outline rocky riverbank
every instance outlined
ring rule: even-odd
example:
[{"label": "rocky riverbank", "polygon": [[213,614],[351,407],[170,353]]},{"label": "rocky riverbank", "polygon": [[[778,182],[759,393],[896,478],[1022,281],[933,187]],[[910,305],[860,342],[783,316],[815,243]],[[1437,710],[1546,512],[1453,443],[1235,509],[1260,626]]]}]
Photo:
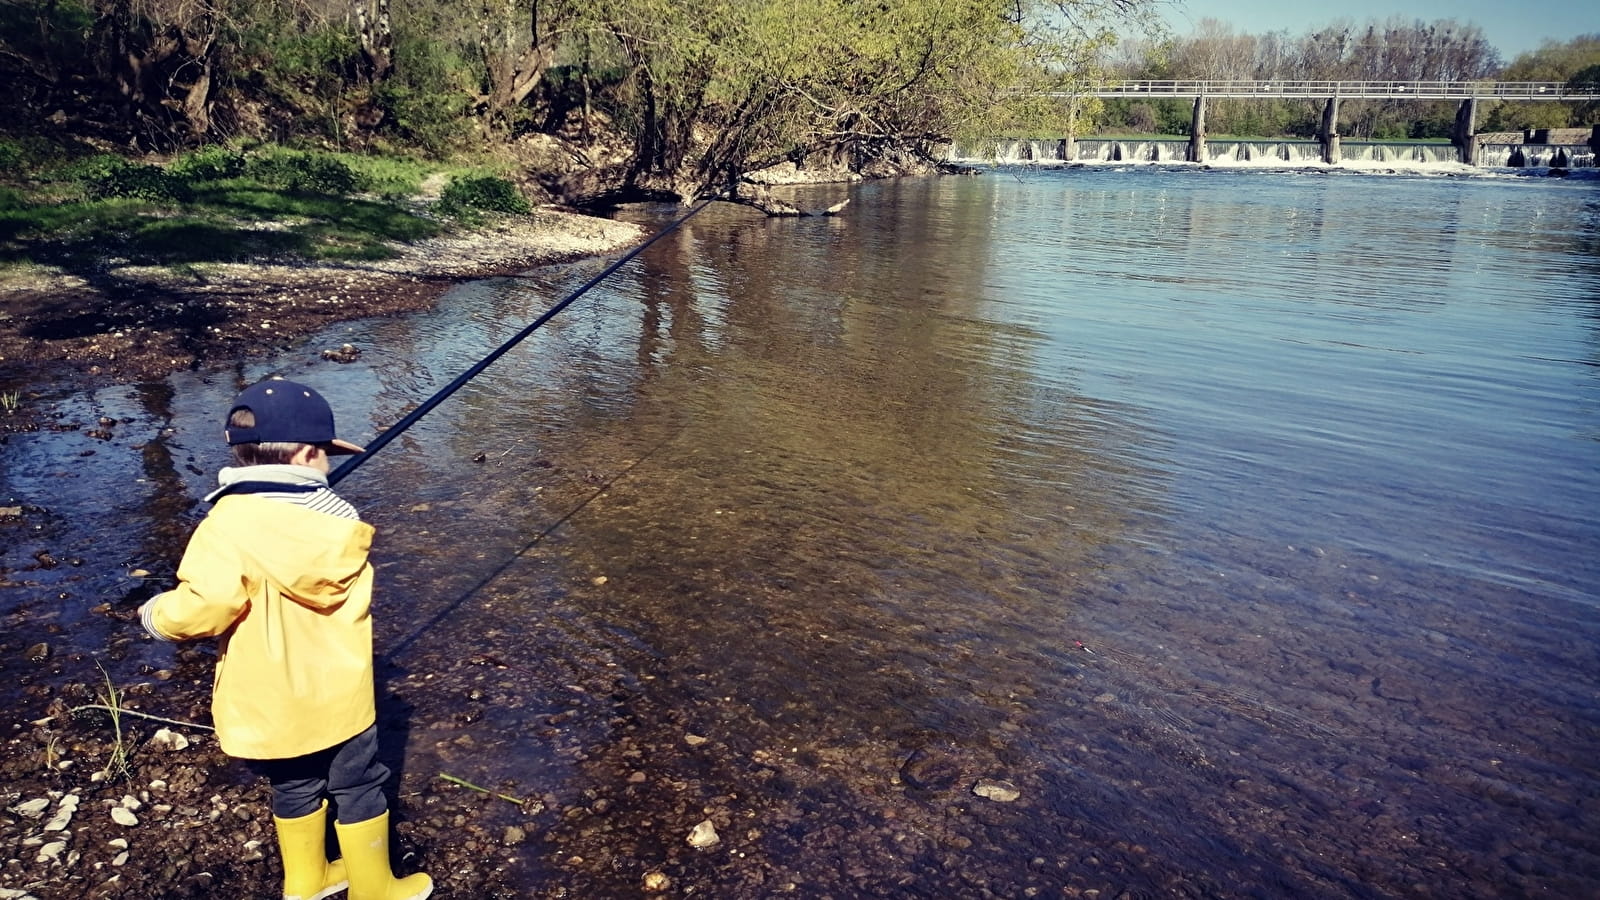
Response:
[{"label": "rocky riverbank", "polygon": [[[76,521],[46,506],[46,497],[7,497],[0,488],[0,612],[6,627],[0,646],[7,729],[0,758],[0,900],[105,897],[277,896],[281,875],[265,786],[221,752],[206,727],[213,652],[207,645],[180,648],[172,668],[139,667],[138,682],[93,674],[102,654],[113,669],[141,639],[133,610],[152,591],[137,568],[124,580],[126,595],[91,605],[84,622],[65,619],[60,608],[81,605],[85,593],[104,593],[104,571],[118,562],[95,556],[95,530],[105,522]],[[172,371],[230,359],[271,354],[336,321],[421,310],[460,280],[521,271],[544,264],[619,251],[644,237],[636,225],[550,209],[476,229],[397,248],[389,260],[335,265],[274,262],[210,266],[185,273],[110,262],[91,278],[37,267],[0,272],[0,446],[12,435],[40,430],[89,436],[92,453],[115,453],[114,421],[74,421],[55,412],[51,399],[75,389],[158,381]],[[433,844],[425,860],[415,858],[408,837],[417,826],[397,813],[396,860],[404,872],[429,867],[446,896],[511,896],[496,886],[496,869],[479,865],[488,847],[520,843],[517,833],[467,833]],[[429,800],[428,823],[457,821],[487,795],[448,784]],[[166,722],[144,717],[140,705],[157,690]],[[84,650],[103,630],[107,647]]]},{"label": "rocky riverbank", "polygon": [[[410,311],[427,307],[448,287],[463,279],[521,271],[540,265],[621,250],[644,237],[637,225],[554,209],[541,209],[529,215],[394,248],[391,259],[333,264],[272,261],[186,268],[143,267],[112,259],[89,276],[36,266],[0,270],[0,390],[24,392],[33,384],[64,379],[97,384],[145,381],[210,360],[271,354],[296,339],[338,321]],[[18,394],[15,412],[26,412],[26,395]],[[0,411],[0,433],[7,429],[6,416]]]}]

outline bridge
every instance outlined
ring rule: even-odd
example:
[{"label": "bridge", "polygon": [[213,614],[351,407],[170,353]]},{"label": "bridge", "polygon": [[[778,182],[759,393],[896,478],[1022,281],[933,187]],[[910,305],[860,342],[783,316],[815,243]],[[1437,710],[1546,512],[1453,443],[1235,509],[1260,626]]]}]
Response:
[{"label": "bridge", "polygon": [[[1488,101],[1552,101],[1579,102],[1600,100],[1600,82],[1574,85],[1558,82],[1340,81],[1256,80],[1160,80],[1128,81],[1093,87],[1074,92],[1056,92],[1049,95],[1065,99],[1090,96],[1100,98],[1192,99],[1194,104],[1189,153],[1190,161],[1205,160],[1205,102],[1207,98],[1308,99],[1324,102],[1324,109],[1317,137],[1322,146],[1324,161],[1331,164],[1339,161],[1338,107],[1342,100],[1452,100],[1460,102],[1450,140],[1458,148],[1463,164],[1478,164],[1478,144],[1475,138],[1477,103]],[[1592,143],[1600,142],[1599,132]]]}]

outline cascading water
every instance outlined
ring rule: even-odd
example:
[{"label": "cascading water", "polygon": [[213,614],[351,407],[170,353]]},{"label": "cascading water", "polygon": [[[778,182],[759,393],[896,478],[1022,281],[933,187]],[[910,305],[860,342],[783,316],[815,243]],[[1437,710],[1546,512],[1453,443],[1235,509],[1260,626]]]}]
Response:
[{"label": "cascading water", "polygon": [[1481,147],[1482,164],[1486,166],[1519,168],[1530,167],[1592,168],[1598,166],[1595,150],[1583,144],[1562,145],[1486,144]]},{"label": "cascading water", "polygon": [[[1073,152],[1069,160],[1066,140],[1038,139],[1009,139],[952,142],[944,156],[947,162],[973,164],[1027,165],[1187,163],[1189,152],[1189,140],[1142,140],[1091,138],[1072,141]],[[1253,167],[1324,167],[1321,144],[1312,140],[1212,140],[1206,141],[1206,165]],[[1452,145],[1346,141],[1341,144],[1341,165],[1356,168],[1461,169],[1458,151]],[[1520,145],[1488,144],[1481,147],[1480,168],[1592,168],[1597,165],[1595,151],[1584,145]]]}]

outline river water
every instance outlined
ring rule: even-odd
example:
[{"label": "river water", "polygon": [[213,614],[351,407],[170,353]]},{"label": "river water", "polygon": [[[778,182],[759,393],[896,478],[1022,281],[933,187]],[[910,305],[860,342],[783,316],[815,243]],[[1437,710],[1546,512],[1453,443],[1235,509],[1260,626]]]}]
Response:
[{"label": "river water", "polygon": [[[425,820],[443,772],[537,804],[522,808],[486,797],[474,825],[529,827],[529,841],[485,857],[528,896],[636,896],[649,872],[693,896],[1503,897],[1600,895],[1600,194],[1592,180],[1143,169],[1024,170],[807,190],[805,206],[854,199],[836,219],[765,220],[742,208],[710,207],[553,321],[339,486],[380,529],[378,637],[386,740],[404,747],[401,809]],[[169,556],[179,537],[155,524],[201,495],[222,458],[213,421],[238,385],[277,372],[312,381],[331,397],[349,440],[369,439],[601,267],[603,260],[463,285],[429,314],[341,326],[282,359],[59,402],[174,429],[133,473],[101,473],[139,485],[113,505],[144,543],[129,559]],[[8,490],[45,490],[46,463],[13,446]],[[347,367],[317,360],[318,349],[349,340],[365,353]],[[721,842],[696,850],[685,839],[705,819]],[[657,226],[676,210],[627,213]]]}]

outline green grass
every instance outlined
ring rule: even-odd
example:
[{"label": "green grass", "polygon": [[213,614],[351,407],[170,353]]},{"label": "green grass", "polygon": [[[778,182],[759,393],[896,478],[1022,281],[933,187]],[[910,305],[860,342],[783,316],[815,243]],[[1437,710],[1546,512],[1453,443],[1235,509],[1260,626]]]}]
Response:
[{"label": "green grass", "polygon": [[130,761],[134,748],[124,737],[121,727],[121,711],[119,694],[109,675],[96,661],[104,679],[106,690],[100,697],[104,707],[108,712],[113,727],[114,735],[112,746],[106,765],[102,771],[104,778],[127,780],[132,776]]},{"label": "green grass", "polygon": [[439,168],[408,159],[272,150],[250,154],[212,148],[181,158],[163,170],[106,156],[44,161],[30,174],[0,187],[0,264],[46,263],[71,268],[92,268],[111,258],[149,265],[183,266],[268,259],[369,260],[393,257],[395,242],[408,242],[436,235],[445,227],[439,220],[419,213],[410,199],[427,176]]}]

